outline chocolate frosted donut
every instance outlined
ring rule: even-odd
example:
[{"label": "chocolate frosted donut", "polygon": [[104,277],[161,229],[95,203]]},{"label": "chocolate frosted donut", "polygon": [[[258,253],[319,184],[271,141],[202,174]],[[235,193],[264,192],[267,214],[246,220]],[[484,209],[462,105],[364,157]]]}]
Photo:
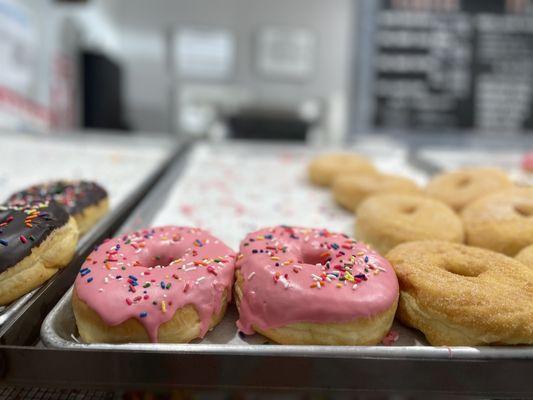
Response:
[{"label": "chocolate frosted donut", "polygon": [[59,180],[36,185],[30,187],[14,194],[7,200],[11,204],[19,204],[22,202],[29,202],[45,200],[53,200],[63,205],[69,214],[73,216],[76,220],[80,234],[87,232],[108,210],[108,196],[106,190],[96,183],[89,181],[77,181]]},{"label": "chocolate frosted donut", "polygon": [[64,267],[71,260],[77,243],[78,233],[75,220],[69,216],[62,206],[53,201],[43,201],[20,206],[14,205],[0,206],[0,305],[4,305],[9,303],[43,283],[57,272],[58,268]]}]

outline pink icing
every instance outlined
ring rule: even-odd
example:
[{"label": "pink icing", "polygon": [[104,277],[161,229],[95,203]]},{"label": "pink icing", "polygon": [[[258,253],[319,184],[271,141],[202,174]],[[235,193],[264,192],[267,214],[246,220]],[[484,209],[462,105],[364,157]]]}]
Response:
[{"label": "pink icing", "polygon": [[253,326],[262,329],[275,328],[298,322],[325,323],[352,321],[360,317],[369,317],[390,308],[397,298],[399,292],[397,278],[393,269],[386,259],[363,243],[357,242],[345,235],[332,233],[324,230],[278,226],[257,231],[249,234],[241,244],[236,266],[243,276],[243,295],[239,309],[240,318],[237,322],[238,329],[247,334],[253,334]]},{"label": "pink icing", "polygon": [[533,172],[533,152],[529,152],[531,153],[527,153],[523,156],[522,163],[522,169],[525,171]]},{"label": "pink icing", "polygon": [[200,317],[201,325],[201,338],[207,333],[212,316],[221,310],[223,293],[226,289],[229,303],[234,273],[235,253],[219,240],[203,230],[189,227],[166,226],[135,232],[125,236],[108,240],[94,250],[84,263],[76,280],[75,287],[77,295],[110,326],[115,326],[131,318],[137,319],[145,328],[152,342],[157,342],[159,326],[172,318],[176,310],[190,304],[194,306]]}]

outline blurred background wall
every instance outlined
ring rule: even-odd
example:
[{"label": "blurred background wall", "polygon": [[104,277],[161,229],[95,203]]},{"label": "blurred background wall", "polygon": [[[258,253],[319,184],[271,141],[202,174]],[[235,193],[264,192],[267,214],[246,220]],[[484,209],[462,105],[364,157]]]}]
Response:
[{"label": "blurred background wall", "polygon": [[447,131],[488,134],[517,134],[533,130],[533,0],[268,0],[0,0],[0,127],[53,132],[83,128],[165,132],[198,136],[336,141],[364,131],[389,130],[421,131],[426,133]]},{"label": "blurred background wall", "polygon": [[[131,0],[99,0],[75,2],[57,2],[41,0],[0,0],[20,12],[27,14],[32,26],[38,69],[35,73],[33,87],[21,94],[35,101],[49,111],[57,103],[74,103],[76,91],[83,91],[77,79],[72,80],[77,86],[56,88],[67,84],[58,82],[57,64],[62,62],[69,75],[79,71],[79,53],[81,49],[103,54],[120,65],[121,73],[125,128],[147,131],[169,131],[176,115],[169,106],[168,48],[170,34],[176,47],[182,32],[221,33],[229,37],[233,50],[230,71],[222,76],[208,78],[177,76],[180,91],[176,106],[185,101],[180,109],[198,110],[198,116],[189,118],[192,129],[197,131],[206,128],[196,120],[209,117],[215,110],[206,109],[206,104],[214,102],[220,110],[229,111],[252,105],[285,107],[309,114],[314,118],[328,108],[326,123],[341,135],[346,128],[346,102],[349,86],[350,42],[354,9],[351,0],[335,0],[335,6],[320,0],[275,0],[266,2],[259,0],[222,0],[215,2],[204,0],[153,1]],[[260,33],[264,28],[278,30],[301,30],[313,40],[312,69],[304,78],[284,77],[273,78],[260,73],[257,63],[257,49]],[[75,127],[81,120],[79,105],[73,105],[76,112],[70,121],[64,116],[47,116],[52,127]],[[67,100],[60,90],[69,92],[72,96]]]},{"label": "blurred background wall", "polygon": [[[107,0],[104,6],[117,27],[121,41],[121,57],[125,64],[126,93],[128,116],[132,124],[143,130],[166,130],[168,118],[166,114],[165,46],[162,29],[173,29],[177,33],[187,29],[222,30],[233,37],[235,49],[235,59],[228,75],[219,79],[211,79],[206,83],[212,87],[213,98],[227,95],[229,104],[238,103],[240,98],[248,102],[283,102],[296,104],[311,99],[321,99],[330,104],[342,103],[347,96],[349,73],[349,45],[352,16],[352,2],[348,0],[334,0],[335,5],[321,0],[222,0],[213,2],[208,0],[151,1],[133,0]],[[273,80],[258,73],[255,61],[257,37],[261,28],[270,27],[302,28],[310,31],[316,38],[315,66],[309,77],[301,80]],[[201,91],[201,81],[197,79],[184,79],[182,90],[189,91],[195,86]]]}]

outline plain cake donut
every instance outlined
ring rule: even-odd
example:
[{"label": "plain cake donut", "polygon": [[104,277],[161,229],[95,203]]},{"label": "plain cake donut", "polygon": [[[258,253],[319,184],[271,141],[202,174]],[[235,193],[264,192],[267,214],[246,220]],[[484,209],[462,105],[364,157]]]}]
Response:
[{"label": "plain cake donut", "polygon": [[388,253],[387,257],[395,269],[400,285],[400,298],[397,315],[402,322],[423,332],[430,344],[437,346],[470,346],[500,344],[533,344],[533,271],[521,263],[504,255],[487,250],[460,244],[438,241],[421,241],[401,244]]},{"label": "plain cake donut", "polygon": [[234,272],[235,254],[230,248],[204,230],[186,227],[167,226],[143,230],[106,241],[93,251],[83,265],[76,279],[73,296],[73,309],[81,339],[87,343],[165,342],[181,343],[202,337],[222,319],[231,296]]},{"label": "plain cake donut", "polygon": [[381,253],[385,253],[397,245],[405,242],[429,239],[450,241],[451,242],[462,243],[464,238],[463,227],[460,217],[447,205],[437,200],[419,195],[409,194],[378,194],[365,199],[357,209],[356,228],[356,237],[372,246]]},{"label": "plain cake donut", "polygon": [[529,267],[533,269],[533,245],[529,245],[531,246],[526,247],[519,252],[516,256],[515,259],[516,259],[524,264]]},{"label": "plain cake donut", "polygon": [[313,159],[308,166],[308,173],[310,181],[316,185],[325,186],[330,186],[336,176],[342,173],[351,174],[355,174],[363,172],[375,172],[375,169],[372,163],[367,159],[359,155],[346,153],[331,153],[319,156]]},{"label": "plain cake donut", "polygon": [[435,198],[451,206],[454,210],[459,211],[463,209],[468,204],[485,195],[512,187],[513,183],[504,172],[498,168],[467,168],[436,175],[430,180],[426,188],[426,193],[430,196]]},{"label": "plain cake donut", "polygon": [[475,246],[486,248],[512,256],[516,255],[520,250],[529,245],[533,244],[533,187],[517,187],[482,197],[465,208],[462,213],[466,236],[466,243]]},{"label": "plain cake donut", "polygon": [[417,193],[421,190],[414,181],[406,177],[397,175],[378,173],[362,173],[350,175],[341,174],[334,180],[332,189],[333,195],[338,204],[351,211],[355,211],[360,203],[362,201],[369,196],[380,193]]},{"label": "plain cake donut", "polygon": [[345,235],[332,233],[324,229],[314,229],[280,226],[272,228],[267,228],[248,234],[241,244],[236,267],[235,293],[239,314],[238,326],[240,331],[246,334],[260,333],[279,344],[353,345],[367,345],[379,343],[390,329],[395,313],[398,296],[398,283],[391,265],[375,251]]}]

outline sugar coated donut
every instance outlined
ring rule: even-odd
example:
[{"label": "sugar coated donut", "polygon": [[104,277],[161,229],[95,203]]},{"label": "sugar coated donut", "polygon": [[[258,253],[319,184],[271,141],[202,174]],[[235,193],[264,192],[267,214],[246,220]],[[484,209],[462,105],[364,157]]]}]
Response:
[{"label": "sugar coated donut", "polygon": [[235,254],[230,248],[204,230],[186,227],[166,226],[136,232],[104,242],[85,261],[76,280],[73,295],[73,308],[80,336],[85,343],[163,342],[177,343],[188,342],[198,337],[202,337],[222,319],[231,296],[234,272]]},{"label": "sugar coated donut", "polygon": [[334,180],[332,192],[335,200],[342,206],[351,211],[355,211],[360,203],[368,196],[379,193],[417,193],[421,191],[413,180],[402,176],[377,173],[373,174],[365,173],[366,174],[344,175],[340,175]]},{"label": "sugar coated donut", "polygon": [[533,344],[533,271],[514,259],[488,250],[442,241],[420,241],[401,244],[388,253],[387,257],[396,271],[400,284],[400,300],[397,314],[402,322],[423,332],[431,345],[449,345]]},{"label": "sugar coated donut", "polygon": [[356,237],[361,240],[373,246],[377,251],[385,253],[400,243],[428,239],[443,240],[453,242],[462,243],[464,238],[463,227],[460,217],[448,206],[440,201],[419,195],[405,194],[378,194],[365,199],[357,209],[356,230]]},{"label": "sugar coated donut", "polygon": [[237,325],[244,334],[258,332],[276,342],[284,344],[362,345],[378,343],[389,332],[395,313],[398,296],[398,283],[393,269],[385,259],[362,243],[356,242],[345,235],[331,233],[325,230],[279,226],[250,233],[241,243],[236,269],[235,293],[240,316]]},{"label": "sugar coated donut", "polygon": [[312,160],[308,167],[309,179],[315,184],[323,186],[330,186],[337,175],[342,173],[349,174],[356,174],[362,172],[375,172],[375,168],[370,161],[363,157],[355,154],[341,153],[333,153],[319,156]]},{"label": "sugar coated donut", "polygon": [[108,196],[106,191],[101,186],[94,182],[86,181],[78,181],[58,180],[32,186],[14,194],[9,198],[8,202],[11,203],[29,202],[43,200],[54,200],[64,206],[69,214],[73,216],[76,220],[80,234],[87,232],[108,210]]},{"label": "sugar coated donut", "polygon": [[65,267],[71,260],[74,254],[78,238],[76,222],[58,203],[51,201],[45,201],[17,206],[13,205],[0,205],[0,305],[6,305],[44,283],[57,272],[59,268]]},{"label": "sugar coated donut", "polygon": [[516,259],[524,264],[529,267],[533,269],[533,245],[529,245],[531,246],[526,247],[519,252],[516,256],[515,259]]},{"label": "sugar coated donut", "polygon": [[513,183],[504,172],[496,168],[468,168],[450,172],[448,172],[437,175],[431,179],[427,186],[426,190],[427,194],[442,201],[451,206],[454,210],[459,211],[467,205],[477,199],[485,195],[512,187]]},{"label": "sugar coated donut", "polygon": [[466,236],[466,242],[471,245],[486,248],[512,256],[516,255],[521,249],[533,243],[533,187],[524,187],[522,188],[515,188],[492,194],[479,199],[465,208],[462,213]]}]

